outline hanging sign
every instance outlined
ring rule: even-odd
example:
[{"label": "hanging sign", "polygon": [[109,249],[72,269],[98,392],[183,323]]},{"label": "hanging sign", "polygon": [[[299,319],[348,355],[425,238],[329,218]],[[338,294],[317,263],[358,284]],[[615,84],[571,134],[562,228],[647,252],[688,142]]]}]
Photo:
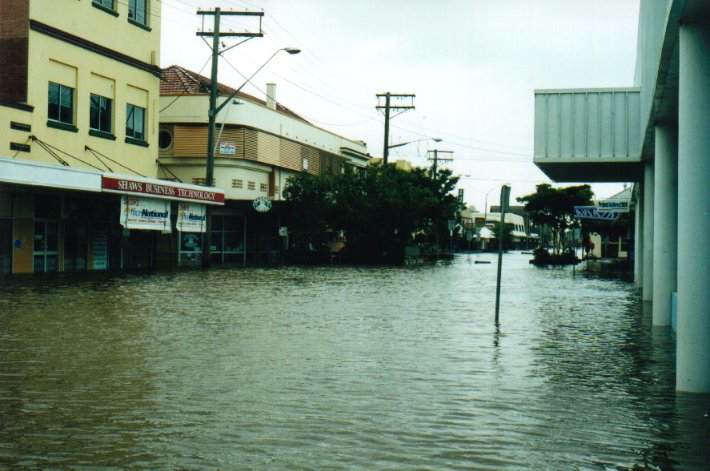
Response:
[{"label": "hanging sign", "polygon": [[574,206],[575,216],[581,219],[592,219],[613,220],[618,219],[620,213],[612,211],[599,211],[596,206]]},{"label": "hanging sign", "polygon": [[206,207],[204,204],[186,203],[179,203],[178,215],[176,225],[176,229],[181,232],[197,232],[199,233],[206,232]]},{"label": "hanging sign", "polygon": [[171,228],[170,217],[170,201],[161,199],[146,198],[124,195],[121,199],[121,210],[120,221],[121,225],[127,229],[159,230],[166,232],[170,232]]}]

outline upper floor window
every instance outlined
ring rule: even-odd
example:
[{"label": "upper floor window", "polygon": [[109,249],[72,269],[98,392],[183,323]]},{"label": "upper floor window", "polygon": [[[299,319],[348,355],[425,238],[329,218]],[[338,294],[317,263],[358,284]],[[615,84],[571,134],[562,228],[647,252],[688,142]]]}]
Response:
[{"label": "upper floor window", "polygon": [[126,117],[126,136],[136,140],[145,141],[145,108],[130,104],[127,104]]},{"label": "upper floor window", "polygon": [[91,94],[90,99],[90,129],[108,133],[112,133],[112,100],[102,96]]},{"label": "upper floor window", "polygon": [[143,25],[147,25],[147,0],[129,0],[128,5],[129,9],[128,18],[134,21]]},{"label": "upper floor window", "polygon": [[114,0],[93,0],[93,3],[97,4],[111,10],[115,9],[114,8]]},{"label": "upper floor window", "polygon": [[54,121],[70,125],[74,125],[74,89],[57,83],[49,82],[48,89],[48,119]]}]

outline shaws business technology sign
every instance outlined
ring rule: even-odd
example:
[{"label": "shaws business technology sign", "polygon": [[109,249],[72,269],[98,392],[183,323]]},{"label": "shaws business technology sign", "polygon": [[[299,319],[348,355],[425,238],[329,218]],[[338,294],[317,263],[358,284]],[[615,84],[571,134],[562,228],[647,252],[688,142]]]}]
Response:
[{"label": "shaws business technology sign", "polygon": [[102,178],[102,189],[105,191],[126,194],[131,194],[175,200],[183,201],[198,202],[206,204],[224,204],[224,193],[207,188],[192,188],[186,185],[182,186],[165,182],[156,183],[156,181],[133,179],[104,175]]}]

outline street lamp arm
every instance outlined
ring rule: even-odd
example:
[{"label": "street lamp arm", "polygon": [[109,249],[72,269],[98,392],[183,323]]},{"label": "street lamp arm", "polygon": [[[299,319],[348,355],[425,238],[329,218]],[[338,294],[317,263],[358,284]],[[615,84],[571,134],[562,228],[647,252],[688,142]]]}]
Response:
[{"label": "street lamp arm", "polygon": [[430,140],[432,140],[435,142],[440,142],[443,140],[439,138],[422,138],[424,139],[419,139],[417,140],[400,143],[388,146],[388,149],[391,149],[407,145],[413,143]]},{"label": "street lamp arm", "polygon": [[265,62],[253,73],[246,80],[242,85],[228,96],[222,103],[215,108],[214,115],[217,116],[222,109],[244,88],[251,80],[257,74],[281,51],[286,51],[290,54],[296,54],[300,53],[300,50],[295,48],[282,48],[273,53],[271,57]]}]

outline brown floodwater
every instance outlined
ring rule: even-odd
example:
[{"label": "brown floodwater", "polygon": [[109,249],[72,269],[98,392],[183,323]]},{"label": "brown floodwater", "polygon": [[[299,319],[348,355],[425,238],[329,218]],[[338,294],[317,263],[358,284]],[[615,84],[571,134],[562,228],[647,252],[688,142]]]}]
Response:
[{"label": "brown floodwater", "polygon": [[403,268],[351,267],[317,267],[241,268],[169,273],[60,275],[44,277],[13,277],[0,280],[0,468],[78,468],[82,467],[240,469],[630,469],[708,469],[710,461],[710,398],[706,395],[684,395],[674,392],[675,339],[667,329],[653,329],[633,283],[573,274],[570,268],[540,269],[527,264],[528,256],[508,253],[504,258],[500,327],[494,325],[496,257],[491,255],[458,255],[451,263]]}]

